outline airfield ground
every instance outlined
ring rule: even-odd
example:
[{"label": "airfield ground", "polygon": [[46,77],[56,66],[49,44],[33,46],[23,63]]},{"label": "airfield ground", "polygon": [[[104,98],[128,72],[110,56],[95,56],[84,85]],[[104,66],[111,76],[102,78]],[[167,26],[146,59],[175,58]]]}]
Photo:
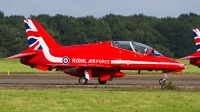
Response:
[{"label": "airfield ground", "polygon": [[[29,83],[25,84],[21,83],[18,84],[14,83],[2,84],[1,81],[10,80],[14,81],[19,80],[23,81],[27,80],[31,81],[38,80],[42,83],[47,80],[56,80],[60,81],[65,80],[67,81],[74,80],[78,83],[78,77],[70,76],[66,74],[50,74],[28,73],[10,73],[9,75],[6,73],[2,73],[0,76],[0,112],[15,111],[25,112],[30,111],[44,111],[53,112],[57,111],[61,112],[72,111],[76,112],[83,111],[93,111],[97,112],[108,111],[116,112],[120,111],[141,112],[147,112],[145,111],[153,112],[157,111],[170,112],[168,111],[175,112],[179,111],[183,112],[196,111],[200,111],[199,103],[200,97],[200,84],[198,85],[186,86],[178,86],[170,85],[163,88],[159,84],[153,85],[114,85],[116,84],[100,86],[95,83],[84,86],[76,84],[53,84],[55,83],[47,84],[33,84]],[[144,81],[152,81],[157,83],[159,79],[163,77],[163,75],[156,75],[143,74],[139,75],[127,75],[121,78],[114,79],[118,81],[130,81],[135,80]],[[168,80],[177,81],[183,81],[200,82],[200,75],[172,74],[168,74]]]},{"label": "airfield ground", "polygon": [[[0,84],[0,112],[4,112],[17,111],[21,112],[34,111],[44,111],[53,112],[57,111],[62,112],[71,111],[75,112],[84,111],[93,111],[97,112],[108,111],[116,112],[118,111],[141,112],[156,112],[160,111],[167,112],[175,112],[179,111],[183,112],[196,111],[196,112],[200,111],[200,84],[194,85],[178,85],[174,87],[174,83],[179,81],[184,82],[200,82],[200,69],[187,63],[189,61],[183,61],[188,67],[180,73],[168,73],[168,81],[172,81],[173,84],[163,88],[158,84],[158,80],[164,76],[159,72],[155,74],[151,72],[142,72],[142,74],[137,74],[137,71],[132,74],[132,71],[128,71],[126,76],[121,78],[117,78],[113,80],[118,81],[117,84],[107,85],[99,86],[97,82],[84,86],[78,84],[78,77],[74,77],[60,72],[50,71],[52,72],[38,72],[38,70],[25,66],[19,63],[19,60],[0,60],[0,82],[8,80],[12,82],[8,83],[4,83]],[[15,80],[22,81],[27,81],[25,80],[34,81],[39,81],[44,83],[45,79],[51,81],[56,80],[60,81],[62,80],[66,81],[74,80],[76,84],[72,83],[64,84],[57,84],[51,83],[40,85],[26,84],[21,82],[18,84],[14,83]],[[122,85],[117,85],[122,81],[140,81],[144,82],[146,81],[155,82],[156,85]]]},{"label": "airfield ground", "polygon": [[[65,74],[49,74],[23,73],[17,73],[7,74],[3,73],[5,74],[0,74],[0,86],[5,86],[5,84],[16,84],[35,85],[79,85],[78,81],[79,77],[76,77]],[[162,76],[164,75],[157,75],[159,74],[153,75],[145,74],[137,75],[139,74],[135,75],[126,75],[123,77],[119,78],[115,78],[111,81],[109,81],[104,85],[107,86],[112,85],[121,86],[125,86],[123,85],[130,86],[139,85],[144,86],[142,85],[156,86],[160,86],[158,82],[159,79],[164,77]],[[194,88],[195,87],[200,87],[200,75],[194,75],[176,74],[169,74],[167,79],[165,83],[169,83],[171,81],[178,86],[189,86]],[[93,77],[95,78],[91,79],[93,80],[88,82],[88,85],[99,85],[97,79],[98,78]]]},{"label": "airfield ground", "polygon": [[[67,79],[65,80],[69,79],[73,79],[75,80],[79,78],[77,77],[72,76],[62,73],[63,74],[58,73],[60,74],[53,73],[53,74],[44,73],[46,74],[36,73],[10,73],[8,76],[8,73],[1,73],[0,75],[0,79]],[[132,75],[125,75],[124,77],[118,78],[113,79],[116,80],[160,80],[158,79],[163,78],[163,76],[161,73],[160,75],[156,74],[157,75],[149,74],[134,74]],[[196,74],[188,74],[190,75],[184,74],[178,74],[174,73],[176,74],[168,74],[168,80],[177,80],[188,81],[186,80],[191,81],[197,81],[199,80],[200,82],[200,75]]]},{"label": "airfield ground", "polygon": [[[25,112],[30,111],[44,111],[53,112],[57,111],[62,112],[71,111],[75,112],[84,111],[93,111],[97,112],[108,111],[116,112],[120,111],[139,112],[153,112],[158,111],[169,112],[175,112],[179,111],[183,112],[196,111],[200,111],[199,103],[200,97],[200,87],[195,87],[192,89],[187,86],[177,87],[170,89],[162,89],[162,86],[158,85],[153,86],[149,85],[121,85],[123,86],[115,85],[107,85],[103,86],[92,84],[84,86],[71,84],[67,85],[59,85],[51,84],[45,85],[19,84],[11,83],[9,84],[0,84],[0,112],[15,111]],[[76,80],[79,78],[74,77],[64,74],[40,74],[14,73],[16,74],[11,74],[0,74],[0,80],[40,80],[42,84],[42,82],[46,80]],[[115,79],[121,81],[125,80],[129,81],[134,80],[147,81],[153,81],[157,82],[157,80],[164,76],[160,75],[147,75],[144,74],[140,75],[128,75],[124,77]],[[172,75],[168,75],[168,79],[175,81],[200,81],[200,75],[186,75],[174,74]],[[173,85],[168,86],[173,88]]]}]

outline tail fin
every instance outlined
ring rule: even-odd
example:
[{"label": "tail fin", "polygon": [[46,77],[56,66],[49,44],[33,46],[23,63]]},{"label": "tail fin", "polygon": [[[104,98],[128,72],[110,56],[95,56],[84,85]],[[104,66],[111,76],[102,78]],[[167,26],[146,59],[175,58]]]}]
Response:
[{"label": "tail fin", "polygon": [[28,19],[24,19],[24,23],[25,25],[27,38],[28,40],[29,48],[33,48],[33,50],[46,50],[54,48],[56,48],[60,47],[60,45],[56,43],[50,35],[45,31],[41,25],[34,20]]},{"label": "tail fin", "polygon": [[187,56],[179,59],[185,60],[186,59],[195,59],[200,58],[200,52],[197,51],[200,51],[200,28],[198,29],[199,28],[195,28],[193,29],[194,41],[196,46],[197,52],[194,53],[189,56]]},{"label": "tail fin", "polygon": [[200,49],[200,29],[193,29],[193,31],[194,39],[197,51],[199,51]]}]

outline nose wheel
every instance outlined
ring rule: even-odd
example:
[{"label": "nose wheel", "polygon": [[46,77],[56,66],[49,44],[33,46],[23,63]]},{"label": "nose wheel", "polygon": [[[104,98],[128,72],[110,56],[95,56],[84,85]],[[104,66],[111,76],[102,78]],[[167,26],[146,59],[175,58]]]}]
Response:
[{"label": "nose wheel", "polygon": [[159,81],[160,86],[161,85],[165,84],[165,82],[167,78],[167,73],[166,75],[165,71],[163,71],[164,78],[161,78]]},{"label": "nose wheel", "polygon": [[161,78],[159,81],[160,86],[161,85],[165,84],[165,78]]}]

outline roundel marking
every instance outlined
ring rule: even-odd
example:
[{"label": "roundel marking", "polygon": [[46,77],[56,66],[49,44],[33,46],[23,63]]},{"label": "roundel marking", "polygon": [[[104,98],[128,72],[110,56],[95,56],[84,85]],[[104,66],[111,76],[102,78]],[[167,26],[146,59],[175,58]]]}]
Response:
[{"label": "roundel marking", "polygon": [[69,58],[65,56],[65,58],[64,56],[62,60],[63,64],[68,64],[69,62]]}]

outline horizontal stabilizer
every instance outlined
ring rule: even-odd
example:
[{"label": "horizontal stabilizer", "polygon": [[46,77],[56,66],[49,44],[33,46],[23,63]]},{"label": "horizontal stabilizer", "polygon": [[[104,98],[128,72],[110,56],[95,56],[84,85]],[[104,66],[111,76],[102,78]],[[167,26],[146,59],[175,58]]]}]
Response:
[{"label": "horizontal stabilizer", "polygon": [[37,53],[22,53],[15,55],[14,55],[3,59],[9,60],[10,59],[21,58],[29,56],[32,56],[36,54]]},{"label": "horizontal stabilizer", "polygon": [[179,59],[184,60],[191,59],[200,58],[200,56],[187,56]]}]

